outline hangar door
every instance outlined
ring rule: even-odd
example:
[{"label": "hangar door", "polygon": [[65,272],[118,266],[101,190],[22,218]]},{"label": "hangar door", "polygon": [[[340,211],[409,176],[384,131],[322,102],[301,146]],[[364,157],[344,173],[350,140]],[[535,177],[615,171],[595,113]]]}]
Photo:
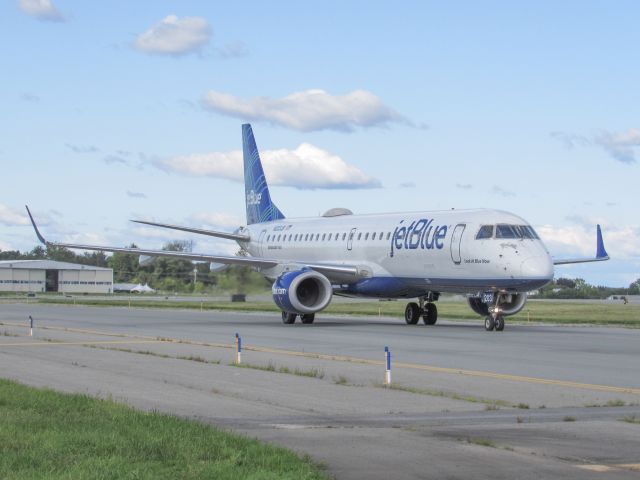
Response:
[{"label": "hangar door", "polygon": [[48,292],[59,292],[59,270],[46,270],[45,283],[46,286],[45,291]]}]

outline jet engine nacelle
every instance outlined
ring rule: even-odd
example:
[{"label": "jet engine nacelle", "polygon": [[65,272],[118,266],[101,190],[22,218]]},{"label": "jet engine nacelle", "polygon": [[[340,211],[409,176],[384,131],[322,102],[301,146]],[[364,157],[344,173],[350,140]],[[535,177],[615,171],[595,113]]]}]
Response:
[{"label": "jet engine nacelle", "polygon": [[304,314],[309,314],[317,312],[323,309],[330,303],[333,292],[330,281],[323,275],[315,271],[308,269],[303,269],[284,273],[277,278],[272,287],[272,293],[274,301],[281,310],[289,313]]},{"label": "jet engine nacelle", "polygon": [[[513,315],[521,311],[525,304],[527,299],[527,293],[495,293],[499,296],[498,305],[501,315]],[[467,299],[470,307],[476,314],[483,316],[488,316],[490,313],[489,309],[490,305],[484,303],[480,297],[470,297]]]}]

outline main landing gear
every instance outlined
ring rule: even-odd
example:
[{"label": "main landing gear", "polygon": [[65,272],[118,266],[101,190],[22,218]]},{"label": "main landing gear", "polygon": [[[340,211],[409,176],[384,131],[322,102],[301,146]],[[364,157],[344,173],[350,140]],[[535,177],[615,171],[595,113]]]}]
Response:
[{"label": "main landing gear", "polygon": [[[282,315],[282,322],[285,324],[291,324],[295,323],[295,321],[298,315],[294,313],[284,312],[283,310]],[[306,314],[300,315],[300,319],[303,324],[312,324],[315,318],[315,314]]]},{"label": "main landing gear", "polygon": [[505,322],[503,316],[499,314],[494,314],[486,316],[485,321],[485,329],[488,331],[493,331],[494,329],[497,331],[503,331],[505,326]]},{"label": "main landing gear", "polygon": [[405,320],[407,324],[414,325],[418,323],[421,316],[425,325],[432,325],[436,324],[438,315],[437,308],[434,301],[437,300],[438,294],[431,293],[425,297],[419,297],[419,303],[413,302],[408,303],[405,310]]}]

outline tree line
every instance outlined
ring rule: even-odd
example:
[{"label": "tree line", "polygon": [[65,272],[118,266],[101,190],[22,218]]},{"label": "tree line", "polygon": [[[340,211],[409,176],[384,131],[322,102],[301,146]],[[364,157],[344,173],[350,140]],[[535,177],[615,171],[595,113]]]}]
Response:
[{"label": "tree line", "polygon": [[[157,257],[148,263],[140,263],[138,254],[116,253],[108,255],[102,252],[90,252],[76,253],[66,248],[48,244],[46,247],[38,246],[27,252],[13,251],[0,251],[0,260],[51,260],[114,269],[114,283],[136,283],[147,284],[156,290],[185,293],[210,293],[216,291],[227,291],[235,293],[245,293],[267,290],[271,285],[262,275],[245,266],[231,266],[223,271],[212,271],[209,263],[194,263],[190,261],[175,258]],[[170,241],[161,248],[167,251],[191,252],[193,243],[187,241]],[[139,248],[134,243],[127,248]]]}]

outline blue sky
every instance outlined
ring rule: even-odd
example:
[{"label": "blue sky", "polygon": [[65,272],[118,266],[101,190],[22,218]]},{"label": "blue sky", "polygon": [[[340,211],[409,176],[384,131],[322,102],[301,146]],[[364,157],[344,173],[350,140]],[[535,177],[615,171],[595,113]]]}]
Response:
[{"label": "blue sky", "polygon": [[[601,223],[612,262],[557,268],[556,276],[581,277],[592,283],[623,287],[640,276],[640,222],[638,218],[640,167],[640,35],[638,2],[316,2],[85,2],[66,0],[19,0],[0,3],[1,33],[0,154],[3,176],[0,198],[0,249],[30,250],[36,243],[22,206],[29,203],[49,237],[59,240],[156,247],[181,236],[128,223],[135,218],[230,230],[245,221],[239,159],[241,123],[251,121],[272,188],[272,196],[286,216],[313,216],[338,205],[359,213],[481,207],[506,209],[524,217],[536,228],[554,255],[591,255],[595,249],[595,223]],[[230,243],[194,238],[196,251],[233,253]]]}]

